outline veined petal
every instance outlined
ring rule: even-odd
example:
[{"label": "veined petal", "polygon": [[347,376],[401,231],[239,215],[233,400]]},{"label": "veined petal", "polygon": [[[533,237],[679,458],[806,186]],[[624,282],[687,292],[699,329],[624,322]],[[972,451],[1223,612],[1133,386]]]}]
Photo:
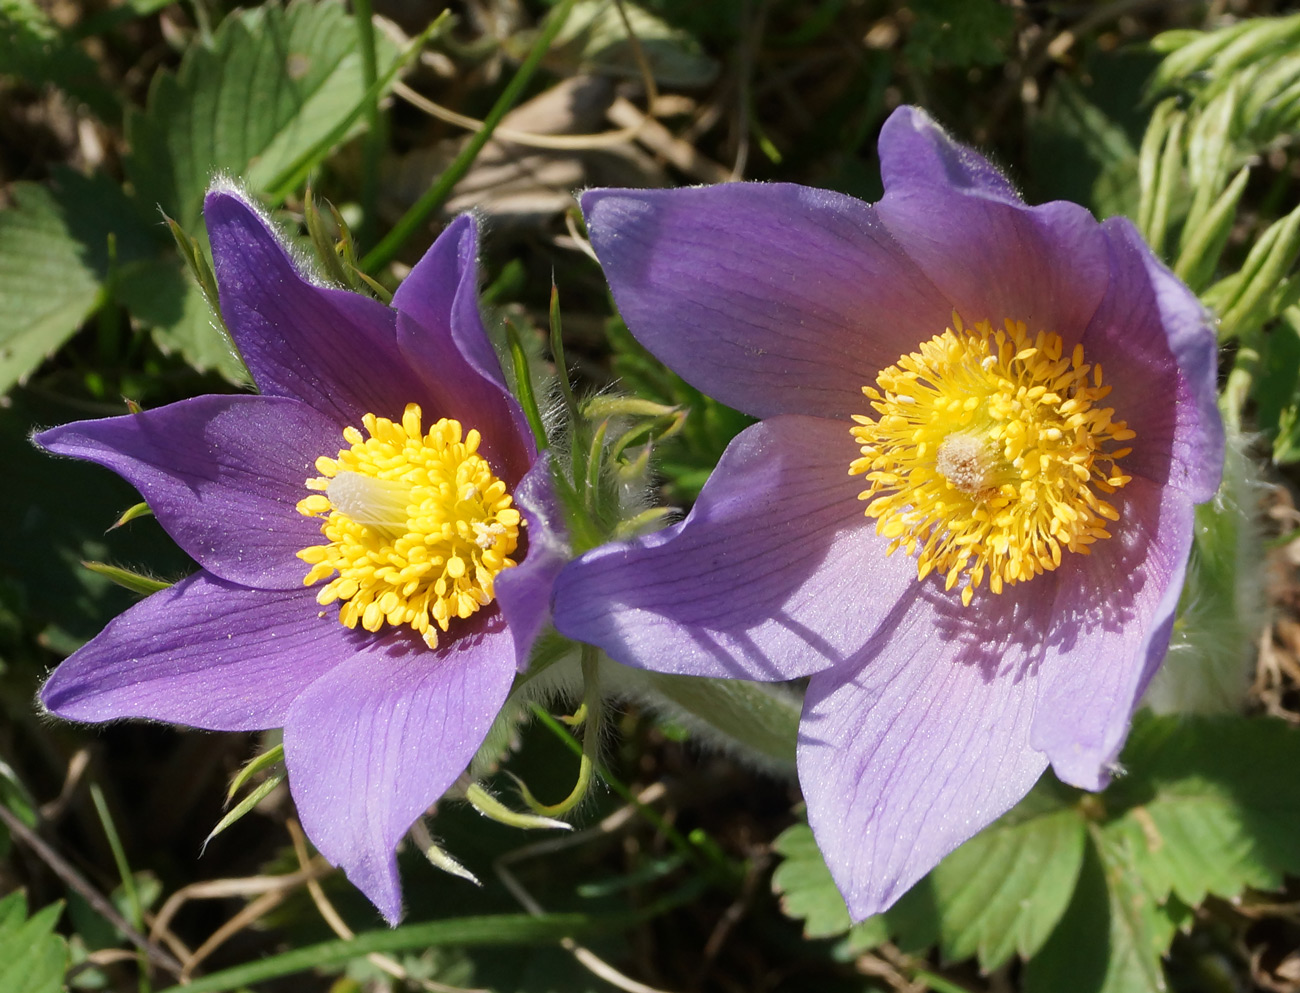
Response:
[{"label": "veined petal", "polygon": [[1024,321],[1032,334],[1042,330],[1058,333],[1069,347],[1077,342],[1103,299],[1109,275],[1109,262],[1101,230],[1087,209],[1064,201],[1028,207],[944,187],[926,185],[887,190],[876,208],[887,228],[968,325],[986,319],[999,328],[1006,319]]},{"label": "veined petal", "polygon": [[477,305],[477,233],[472,216],[462,215],[449,225],[398,288],[392,301],[398,312],[397,337],[402,354],[422,380],[430,404],[426,416],[452,418],[481,431],[480,451],[501,478],[512,486],[525,474],[535,454],[535,444],[519,403],[506,390],[498,359],[489,342]]},{"label": "veined petal", "polygon": [[648,191],[594,190],[582,196],[588,229],[619,308],[632,334],[695,387],[736,408],[761,418],[784,412],[843,418],[862,409],[861,387],[923,338],[939,333],[950,320],[951,302],[924,277],[882,225],[872,206],[836,193],[792,185],[739,183],[704,188]]},{"label": "veined petal", "polygon": [[557,504],[551,481],[549,457],[544,453],[514,491],[514,501],[526,520],[526,552],[520,564],[497,575],[495,582],[495,596],[515,641],[518,667],[521,671],[527,667],[532,644],[550,619],[552,589],[557,576],[570,557],[568,547],[561,530],[562,514]]},{"label": "veined petal", "polygon": [[509,691],[515,672],[514,644],[499,613],[494,611],[465,624],[470,627],[431,653],[417,636],[401,632],[369,640],[364,648],[305,690],[293,704],[285,721],[284,743],[291,790],[306,832],[324,856],[342,869],[393,925],[401,917],[401,898],[394,848],[415,820],[444,793],[472,759]]},{"label": "veined petal", "polygon": [[747,429],[730,444],[685,521],[633,543],[598,547],[564,568],[555,586],[555,623],[562,634],[600,646],[621,663],[658,671],[705,676],[784,680],[819,671],[847,661],[875,631],[900,597],[917,587],[915,559],[884,555],[888,542],[876,535],[857,498],[860,485],[846,470],[858,453],[846,423],[792,415],[773,418]]},{"label": "veined petal", "polygon": [[1166,652],[1192,541],[1192,506],[1186,492],[1138,478],[1109,498],[1121,515],[1112,538],[1097,546],[1091,556],[1072,556],[1060,569],[1052,626],[1042,664],[1040,699],[1032,730],[1031,745],[1046,754],[1060,779],[1082,789],[1097,790],[1106,787],[1128,732],[1132,714]]},{"label": "veined petal", "polygon": [[320,455],[334,456],[343,444],[341,427],[306,405],[292,399],[238,395],[205,395],[154,410],[117,417],[71,423],[39,433],[34,441],[51,452],[87,460],[115,471],[139,490],[163,526],[179,545],[208,571],[235,584],[266,589],[298,589],[308,568],[294,556],[299,549],[319,541],[319,522],[299,514],[294,507],[307,493],[303,483],[315,474],[314,461]]},{"label": "veined petal", "polygon": [[1005,176],[984,157],[969,147],[956,142],[924,111],[917,107],[901,106],[893,112],[882,127],[878,144],[882,177],[886,190],[899,190],[915,186],[934,186],[967,191],[1018,204],[1022,202],[1018,193]]},{"label": "veined petal", "polygon": [[1210,499],[1218,489],[1224,457],[1224,433],[1217,405],[1217,343],[1212,320],[1195,295],[1155,258],[1130,221],[1113,217],[1102,224],[1110,256],[1111,280],[1106,299],[1083,339],[1090,361],[1102,362],[1113,394],[1108,399],[1136,432],[1132,454],[1124,460],[1124,470],[1184,489],[1195,503]]},{"label": "veined petal", "polygon": [[887,908],[948,853],[1014,805],[1028,791],[1046,766],[1046,759],[1029,745],[1046,619],[1030,598],[981,597],[971,608],[962,608],[957,597],[929,591],[900,606],[855,662],[812,676],[805,702],[798,753],[799,776],[813,832],[855,921]]},{"label": "veined petal", "polygon": [[256,730],[282,726],[294,698],[309,684],[355,653],[364,639],[340,625],[332,613],[322,619],[312,591],[270,592],[239,587],[199,572],[131,607],[57,668],[40,692],[41,701],[50,712],[71,720],[94,722],[137,717],[215,730]]},{"label": "veined petal", "polygon": [[222,315],[261,393],[298,399],[346,424],[357,425],[365,412],[398,419],[406,403],[421,400],[420,383],[400,353],[396,339],[396,313],[379,302],[351,292],[314,285],[297,267],[279,238],[252,206],[230,191],[210,191],[204,205],[219,290]]}]

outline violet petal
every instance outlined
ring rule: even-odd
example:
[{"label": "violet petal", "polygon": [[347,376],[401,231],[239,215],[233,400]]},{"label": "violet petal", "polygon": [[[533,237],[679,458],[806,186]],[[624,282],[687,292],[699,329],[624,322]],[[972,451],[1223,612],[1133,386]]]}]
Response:
[{"label": "violet petal", "polygon": [[310,686],[293,704],[285,721],[284,743],[291,790],[306,832],[327,860],[342,867],[351,881],[376,905],[391,925],[401,917],[401,896],[394,849],[415,820],[446,791],[473,758],[510,689],[515,672],[513,641],[499,613],[493,612],[465,623],[434,652],[406,630],[370,639],[362,649]]},{"label": "violet petal", "polygon": [[531,432],[518,402],[506,391],[498,360],[490,344],[477,305],[477,234],[472,217],[463,214],[449,225],[397,289],[392,303],[398,310],[397,336],[403,355],[422,380],[430,405],[424,410],[426,424],[442,417],[458,419],[466,429],[475,428],[481,433],[480,451],[498,476],[514,487],[527,470],[536,451]]},{"label": "violet petal", "polygon": [[321,455],[335,456],[344,443],[340,426],[296,400],[256,396],[205,395],[153,410],[111,418],[76,422],[40,432],[34,441],[51,452],[83,459],[113,470],[138,489],[168,533],[205,569],[224,580],[259,589],[299,589],[309,568],[294,554],[308,545],[321,543],[320,522],[298,514],[294,505],[309,494],[303,483],[316,474],[314,460]]},{"label": "violet petal", "polygon": [[499,574],[495,581],[496,598],[515,641],[518,667],[521,671],[527,667],[532,643],[550,620],[551,593],[556,577],[569,558],[569,551],[562,532],[562,513],[557,503],[551,482],[549,456],[543,454],[514,491],[514,501],[526,521],[526,554],[520,564]]},{"label": "violet petal", "polygon": [[299,399],[346,425],[358,425],[365,412],[400,420],[404,404],[422,399],[420,385],[396,345],[396,313],[380,303],[359,294],[316,285],[306,279],[276,234],[250,205],[232,192],[212,191],[205,200],[205,213],[219,288],[222,315],[261,393]]},{"label": "violet petal", "polygon": [[814,834],[855,921],[886,908],[949,852],[1013,806],[1028,791],[1046,766],[1046,758],[1029,746],[1029,731],[1035,708],[1036,668],[1046,621],[1029,597],[985,596],[963,609],[957,597],[929,591],[899,603],[894,615],[862,653],[859,664],[843,666],[812,676],[800,725],[799,776]]},{"label": "violet petal", "polygon": [[256,730],[282,726],[294,698],[313,681],[356,652],[362,639],[338,623],[335,609],[322,619],[313,591],[271,592],[241,588],[200,572],[143,600],[110,622],[102,632],[63,662],[44,685],[40,698],[49,711],[65,719],[94,722],[137,717],[214,730]]},{"label": "violet petal", "polygon": [[878,143],[882,179],[886,190],[917,186],[933,186],[973,192],[1018,204],[1022,201],[1014,186],[986,158],[967,146],[956,142],[924,111],[916,107],[902,106],[893,112],[882,127]]},{"label": "violet petal", "polygon": [[1127,219],[1111,218],[1102,224],[1111,256],[1111,288],[1084,341],[1088,360],[1101,362],[1112,393],[1107,401],[1136,433],[1132,454],[1121,462],[1123,470],[1184,489],[1195,503],[1210,499],[1218,489],[1224,457],[1224,433],[1217,405],[1217,344],[1211,318],[1197,298],[1159,262]]},{"label": "violet petal", "polygon": [[789,414],[747,428],[729,445],[688,517],[682,523],[629,544],[605,545],[566,565],[555,585],[555,624],[564,635],[600,646],[621,663],[659,671],[703,676],[785,680],[835,666],[856,653],[904,591],[917,585],[915,561],[901,554],[885,556],[886,540],[877,536],[857,497],[863,483],[846,472],[858,451],[845,423]]},{"label": "violet petal", "polygon": [[952,304],[928,282],[884,229],[872,206],[836,193],[792,185],[739,183],[704,188],[648,191],[594,190],[582,196],[588,229],[619,308],[632,333],[658,357],[696,387],[723,402],[757,417],[790,412],[842,418],[863,411],[861,388],[918,341],[941,331],[950,319]]},{"label": "violet petal", "polygon": [[1034,747],[1047,754],[1059,779],[1083,789],[1098,790],[1106,787],[1127,734],[1132,714],[1166,652],[1191,546],[1193,516],[1191,502],[1184,492],[1137,478],[1108,499],[1121,513],[1121,520],[1111,525],[1112,537],[1095,546],[1092,556],[1070,555],[1059,570],[1053,623],[1041,669],[1041,693],[1030,740]]},{"label": "violet petal", "polygon": [[[1075,204],[1060,202],[1028,207],[940,186],[921,185],[890,189],[875,207],[885,226],[968,326],[987,319],[998,330],[1006,319],[1024,321],[1031,334],[1044,330],[1060,334],[1069,348],[1077,342],[1103,299],[1109,276],[1109,259],[1101,229],[1088,211]],[[926,337],[939,333],[952,321],[947,315]]]}]

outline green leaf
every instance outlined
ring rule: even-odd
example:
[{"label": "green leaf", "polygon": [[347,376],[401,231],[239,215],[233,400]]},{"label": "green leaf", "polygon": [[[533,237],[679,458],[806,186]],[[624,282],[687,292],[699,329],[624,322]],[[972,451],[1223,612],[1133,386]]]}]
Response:
[{"label": "green leaf", "polygon": [[1285,874],[1300,874],[1300,779],[1294,773],[1300,766],[1300,730],[1274,719],[1230,717],[1146,717],[1135,724],[1123,760],[1129,771],[1106,792],[1107,805],[1117,816],[1103,829],[1106,842],[1130,864],[1152,894],[1162,901],[1171,893],[1188,906],[1197,906],[1210,894],[1231,900],[1247,887],[1279,889]]},{"label": "green leaf", "polygon": [[1265,338],[1260,375],[1255,385],[1256,421],[1260,429],[1273,440],[1273,458],[1278,464],[1300,460],[1300,309],[1292,308],[1284,312],[1278,324]]},{"label": "green leaf", "polygon": [[28,919],[25,896],[20,892],[14,892],[0,900],[0,989],[8,993],[59,993],[63,988],[62,980],[67,964],[67,948],[64,940],[52,932],[62,912],[62,905],[57,903],[46,907]]},{"label": "green leaf", "polygon": [[1175,910],[1163,909],[1142,885],[1140,879],[1123,860],[1112,857],[1108,845],[1095,835],[1085,847],[1079,879],[1070,905],[1042,949],[1028,962],[1023,975],[1023,993],[1161,993],[1165,988],[1161,957],[1175,934]]},{"label": "green leaf", "polygon": [[[216,174],[243,177],[252,189],[262,189],[298,164],[303,149],[312,147],[357,110],[366,91],[355,31],[341,3],[321,2],[238,10],[223,21],[209,46],[196,45],[187,52],[178,73],[160,72],[152,82],[145,111],[128,113],[127,134],[132,153],[126,164],[139,198],[158,203],[187,230],[197,229],[202,196]],[[384,43],[380,55],[384,65],[392,61],[392,47]]]},{"label": "green leaf", "polygon": [[783,911],[788,917],[804,920],[804,934],[810,938],[821,938],[839,935],[849,930],[852,923],[846,904],[835,885],[810,829],[806,823],[796,823],[774,839],[773,849],[784,858],[773,874],[772,888],[779,896]]},{"label": "green leaf", "polygon": [[107,121],[117,117],[118,107],[111,90],[99,79],[94,61],[67,38],[46,12],[33,0],[0,0],[0,74],[16,76],[37,89],[51,83],[85,104]]},{"label": "green leaf", "polygon": [[[14,206],[0,213],[0,393],[6,392],[44,359],[63,344],[99,305],[101,292],[100,275],[85,257],[84,247],[71,232],[69,222],[50,188],[24,183],[13,186]],[[52,286],[58,286],[58,293],[49,292]]]}]

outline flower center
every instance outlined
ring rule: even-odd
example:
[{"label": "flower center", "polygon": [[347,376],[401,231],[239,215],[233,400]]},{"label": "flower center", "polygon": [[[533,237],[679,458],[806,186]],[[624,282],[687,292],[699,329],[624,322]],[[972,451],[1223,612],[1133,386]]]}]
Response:
[{"label": "flower center", "polygon": [[856,415],[852,434],[861,445],[861,456],[850,465],[850,474],[866,476],[866,515],[877,520],[877,533],[892,539],[889,554],[900,548],[917,556],[919,579],[934,571],[945,574],[945,590],[964,580],[962,602],[967,605],[987,574],[992,592],[1059,567],[1063,551],[1087,553],[1092,543],[1110,537],[1106,522],[1118,520],[1119,512],[1102,498],[1131,481],[1115,464],[1132,449],[1111,447],[1136,436],[1110,409],[1097,406],[1109,393],[1099,365],[1085,364],[1082,345],[1064,357],[1062,337],[1047,331],[1030,338],[1023,322],[1006,321],[1004,330],[993,331],[986,320],[968,330],[955,313],[951,327],[879,373],[876,387],[863,387],[878,418]]},{"label": "flower center", "polygon": [[460,422],[443,418],[422,433],[420,406],[407,404],[400,424],[368,413],[361,419],[369,438],[350,425],[342,434],[348,445],[334,459],[323,455],[315,463],[322,476],[305,481],[312,493],[297,504],[300,514],[323,518],[321,531],[327,542],[300,550],[296,555],[311,566],[303,582],[309,586],[332,576],[317,594],[321,606],[340,601],[339,622],[377,633],[384,624],[411,626],[432,649],[439,640],[435,626],[445,632],[452,617],[467,618],[493,600],[495,576],[517,563],[508,557],[516,549],[521,518],[506,487],[477,452],[481,435],[472,429],[463,436]]}]

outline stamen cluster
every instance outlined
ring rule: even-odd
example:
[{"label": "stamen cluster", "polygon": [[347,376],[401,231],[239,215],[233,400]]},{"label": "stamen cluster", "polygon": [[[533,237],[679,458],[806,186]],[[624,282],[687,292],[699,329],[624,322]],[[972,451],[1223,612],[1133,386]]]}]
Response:
[{"label": "stamen cluster", "polygon": [[361,420],[367,436],[351,425],[342,434],[348,445],[336,458],[321,456],[315,463],[321,476],[305,482],[314,493],[297,503],[300,514],[323,518],[321,530],[327,543],[306,548],[296,554],[311,567],[303,582],[309,586],[333,576],[318,592],[317,602],[324,606],[341,600],[339,619],[347,627],[376,632],[385,624],[411,626],[433,648],[453,617],[467,618],[493,600],[495,576],[517,563],[508,556],[516,549],[521,518],[505,485],[477,452],[481,437],[475,429],[463,434],[460,422],[442,418],[423,433],[421,407],[408,403],[400,423],[368,413]]},{"label": "stamen cluster", "polygon": [[1109,393],[1099,365],[1086,364],[1081,344],[1065,355],[1060,335],[1042,330],[1031,339],[1023,322],[1008,321],[995,333],[987,320],[967,329],[955,313],[952,326],[878,374],[876,387],[863,387],[877,417],[855,415],[852,433],[861,444],[861,457],[851,464],[849,473],[866,477],[866,515],[877,520],[877,533],[892,539],[889,553],[901,548],[918,559],[918,578],[939,571],[950,590],[965,578],[961,598],[968,605],[987,574],[991,592],[1060,567],[1063,551],[1088,554],[1093,543],[1111,536],[1106,525],[1120,515],[1103,497],[1131,481],[1115,464],[1132,450],[1110,446],[1136,437],[1125,422],[1114,420],[1114,409],[1097,406]]}]

